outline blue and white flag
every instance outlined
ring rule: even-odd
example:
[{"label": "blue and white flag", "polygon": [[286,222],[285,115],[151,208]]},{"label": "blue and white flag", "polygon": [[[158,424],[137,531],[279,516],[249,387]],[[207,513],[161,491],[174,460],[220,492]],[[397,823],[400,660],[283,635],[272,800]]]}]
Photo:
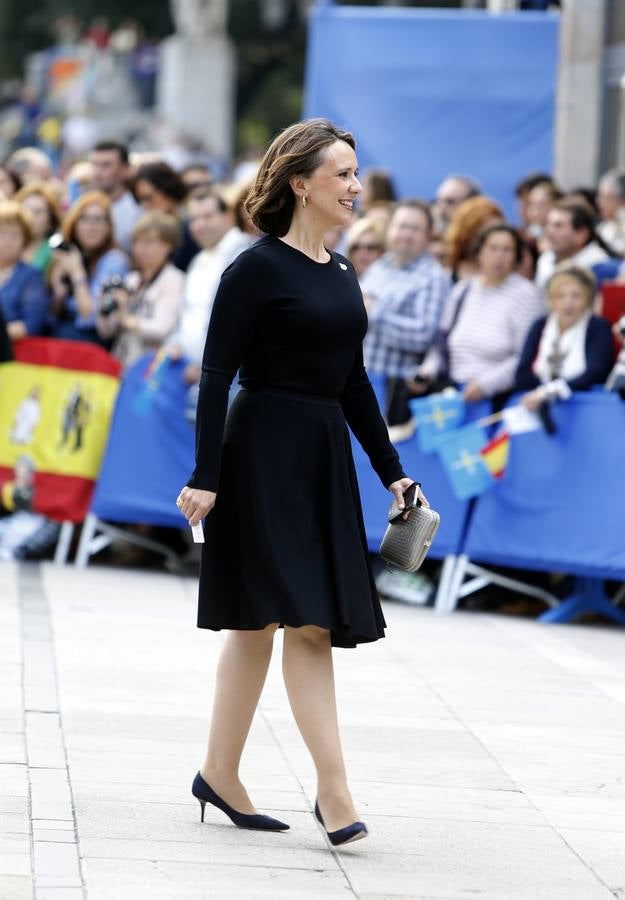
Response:
[{"label": "blue and white flag", "polygon": [[446,440],[450,432],[460,426],[464,420],[465,414],[465,403],[460,392],[446,394],[435,394],[425,398],[418,398],[410,401],[409,405],[414,418],[417,422],[417,441],[420,450],[425,453],[433,452],[438,448],[442,441]]},{"label": "blue and white flag", "polygon": [[438,453],[455,495],[459,499],[467,499],[478,496],[494,485],[495,479],[488,467],[480,451],[488,444],[489,439],[486,430],[480,425],[470,424],[447,435],[446,439],[438,446]]}]

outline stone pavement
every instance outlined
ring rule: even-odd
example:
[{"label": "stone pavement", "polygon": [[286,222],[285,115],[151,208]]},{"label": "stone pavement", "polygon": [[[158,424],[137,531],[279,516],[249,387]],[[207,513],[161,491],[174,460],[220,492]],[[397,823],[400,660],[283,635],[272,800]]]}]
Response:
[{"label": "stone pavement", "polygon": [[195,629],[195,582],[170,575],[97,568],[18,567],[4,562],[0,570],[0,900],[200,900],[226,897],[417,898],[421,900],[603,900],[625,896],[625,633],[612,627],[548,626],[491,615],[463,613],[441,618],[429,610],[387,604],[389,638],[376,644],[334,653],[345,749],[356,804],[371,830],[370,838],[336,853],[330,850],[310,811],[314,798],[314,771],[290,716],[280,673],[278,640],[268,682],[244,760],[243,776],[258,807],[291,823],[290,833],[270,835],[237,830],[209,806],[203,826],[189,786],[204,752],[214,667],[222,636]]}]

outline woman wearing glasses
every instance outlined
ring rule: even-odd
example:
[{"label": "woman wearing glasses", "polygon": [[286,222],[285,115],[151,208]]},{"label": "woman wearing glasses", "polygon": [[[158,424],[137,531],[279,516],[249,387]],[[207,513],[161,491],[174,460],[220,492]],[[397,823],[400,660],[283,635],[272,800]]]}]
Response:
[{"label": "woman wearing glasses", "polygon": [[129,272],[129,261],[125,254],[115,246],[110,200],[103,192],[91,191],[84,194],[78,199],[65,218],[62,231],[63,242],[54,251],[50,280],[53,292],[51,333],[54,337],[66,339],[102,343],[96,328],[96,318],[99,308],[102,289],[112,278],[122,278]]},{"label": "woman wearing glasses", "polygon": [[381,257],[385,248],[385,228],[382,220],[372,217],[366,217],[355,222],[350,228],[347,235],[346,254],[353,266],[359,280],[372,263]]}]

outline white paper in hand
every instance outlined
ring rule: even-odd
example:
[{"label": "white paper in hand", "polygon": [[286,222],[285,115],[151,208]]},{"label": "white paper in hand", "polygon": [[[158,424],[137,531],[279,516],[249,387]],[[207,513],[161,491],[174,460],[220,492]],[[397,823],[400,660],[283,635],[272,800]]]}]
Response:
[{"label": "white paper in hand", "polygon": [[192,526],[191,527],[193,538],[194,543],[204,543],[204,537],[203,526],[201,522],[196,525]]},{"label": "white paper in hand", "polygon": [[540,418],[533,412],[521,405],[516,405],[502,410],[502,418],[509,435],[519,434],[539,430],[543,427]]}]

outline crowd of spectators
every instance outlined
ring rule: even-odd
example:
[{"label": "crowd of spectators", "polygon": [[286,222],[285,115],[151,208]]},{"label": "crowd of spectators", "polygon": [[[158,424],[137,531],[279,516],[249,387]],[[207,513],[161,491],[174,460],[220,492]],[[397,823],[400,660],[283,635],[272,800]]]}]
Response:
[{"label": "crowd of spectators", "polygon": [[6,189],[0,193],[0,312],[3,332],[12,340],[32,335],[91,342],[110,350],[127,367],[146,351],[166,347],[172,357],[186,357],[189,363],[184,375],[190,384],[198,380],[202,347],[214,294],[224,268],[257,236],[241,209],[248,185],[213,185],[210,171],[199,162],[178,173],[166,162],[151,158],[131,167],[126,146],[112,140],[97,143],[84,163],[87,175],[78,185],[74,166],[63,179],[56,176],[34,148],[21,149],[0,168],[0,184]]},{"label": "crowd of spectators", "polygon": [[[570,392],[606,383],[615,362],[612,328],[601,316],[600,287],[607,281],[625,281],[625,172],[607,172],[596,188],[565,192],[547,172],[529,175],[517,185],[518,219],[509,223],[501,205],[467,175],[449,174],[429,200],[397,196],[390,176],[383,169],[365,172],[357,215],[348,230],[329,232],[325,245],[344,254],[355,267],[370,320],[364,350],[368,370],[386,377],[388,391],[384,413],[391,427],[410,420],[409,399],[451,387],[461,391],[467,403],[490,398],[497,407],[516,389],[525,392],[523,403],[532,410]],[[108,349],[126,368],[151,349],[185,361],[183,378],[190,389],[190,410],[201,373],[201,357],[213,300],[224,269],[259,236],[244,209],[249,183],[216,183],[207,164],[192,164],[180,171],[152,154],[131,164],[126,146],[107,139],[96,144],[87,157],[59,176],[41,150],[21,147],[0,168],[0,358],[10,358],[12,341],[39,335],[90,342]]]}]

